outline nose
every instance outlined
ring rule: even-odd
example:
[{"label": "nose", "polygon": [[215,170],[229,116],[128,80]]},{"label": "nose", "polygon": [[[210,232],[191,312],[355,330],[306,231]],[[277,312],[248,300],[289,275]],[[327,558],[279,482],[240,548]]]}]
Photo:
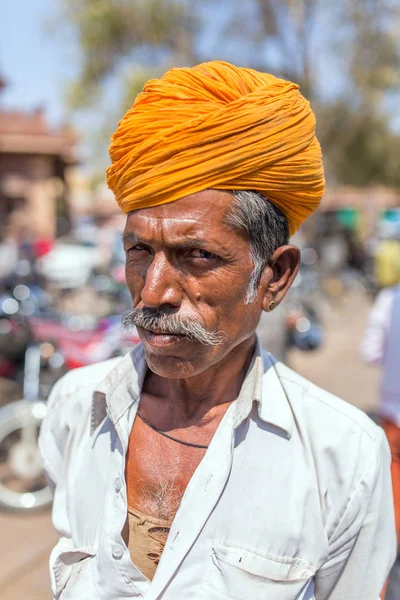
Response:
[{"label": "nose", "polygon": [[146,273],[145,278],[144,285],[141,291],[141,299],[145,307],[153,308],[157,308],[163,305],[169,305],[175,307],[179,307],[182,300],[182,292],[179,281],[179,275],[164,255],[156,253]]}]

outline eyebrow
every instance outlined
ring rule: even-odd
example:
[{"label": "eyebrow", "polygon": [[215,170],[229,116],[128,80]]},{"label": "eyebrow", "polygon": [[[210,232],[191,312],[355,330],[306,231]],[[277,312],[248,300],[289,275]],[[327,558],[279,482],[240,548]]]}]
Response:
[{"label": "eyebrow", "polygon": [[[170,245],[171,247],[184,248],[209,247],[210,246],[210,242],[206,240],[200,239],[193,239],[189,240]],[[141,243],[148,244],[148,242],[141,242],[141,241],[134,232],[127,232],[122,234],[122,241],[124,242],[137,243]]]},{"label": "eyebrow", "polygon": [[121,236],[122,242],[129,242],[136,243],[139,241],[137,237],[134,232],[123,232]]}]

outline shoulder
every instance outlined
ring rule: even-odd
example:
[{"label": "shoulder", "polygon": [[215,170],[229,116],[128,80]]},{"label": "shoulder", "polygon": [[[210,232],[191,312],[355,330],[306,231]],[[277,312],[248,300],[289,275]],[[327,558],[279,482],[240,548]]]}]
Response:
[{"label": "shoulder", "polygon": [[63,439],[64,446],[69,436],[71,431],[85,430],[90,422],[94,393],[98,388],[110,375],[124,359],[119,357],[92,365],[75,369],[67,373],[57,381],[52,390],[47,401],[46,415],[41,427],[41,440],[48,436],[53,437],[60,443]]},{"label": "shoulder", "polygon": [[304,413],[304,420],[310,419],[314,422],[317,416],[319,419],[318,426],[322,428],[329,423],[329,428],[343,428],[347,430],[357,430],[374,439],[378,428],[375,423],[361,410],[348,402],[321,388],[297,373],[282,363],[277,362],[274,366],[276,372],[285,391],[288,400],[296,414]]},{"label": "shoulder", "polygon": [[[119,357],[88,366],[72,370],[66,374],[54,385],[47,402],[46,415],[41,426],[39,445],[43,462],[53,481],[57,481],[57,470],[62,463],[66,448],[74,439],[78,443],[88,435],[91,423],[94,392],[111,386],[124,375],[124,365],[131,363],[129,354],[124,357]],[[106,415],[104,403],[104,417]]]},{"label": "shoulder", "polygon": [[360,480],[367,473],[373,476],[379,462],[386,440],[383,431],[361,410],[349,403],[322,389],[281,363],[276,363],[274,367],[283,388],[293,416],[294,427],[303,443],[308,449],[315,466],[321,477],[347,479],[350,484],[354,480]]},{"label": "shoulder", "polygon": [[339,522],[345,530],[352,523],[361,522],[379,480],[383,480],[384,491],[389,493],[390,485],[390,452],[385,434],[363,411],[313,384],[281,363],[274,366],[284,390],[292,412],[294,424],[293,437],[301,446],[317,485],[328,538],[337,530]]},{"label": "shoulder", "polygon": [[77,394],[87,396],[91,401],[92,394],[113,369],[123,360],[122,356],[91,365],[71,370],[58,380],[53,389],[48,401],[49,409],[56,404],[63,398],[67,397],[76,396]]},{"label": "shoulder", "polygon": [[62,430],[66,432],[80,430],[84,431],[91,421],[94,396],[96,392],[102,392],[102,397],[118,383],[123,380],[128,368],[133,365],[129,354],[123,357],[119,357],[70,371],[57,381],[52,390],[47,402],[46,416],[42,426],[42,430],[51,429],[55,435]]},{"label": "shoulder", "polygon": [[133,350],[124,356],[115,358],[73,370],[64,375],[54,386],[48,399],[45,423],[58,422],[73,429],[85,424],[91,417],[94,396],[104,399],[95,405],[104,404],[106,395],[110,394],[119,386],[126,384],[131,380],[139,377],[145,368],[144,350],[139,343]]}]

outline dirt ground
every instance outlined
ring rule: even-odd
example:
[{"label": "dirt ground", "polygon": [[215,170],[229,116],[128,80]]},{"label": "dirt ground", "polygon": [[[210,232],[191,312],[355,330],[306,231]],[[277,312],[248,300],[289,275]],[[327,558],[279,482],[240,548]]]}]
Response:
[{"label": "dirt ground", "polygon": [[342,300],[340,306],[334,307],[331,317],[325,316],[326,336],[325,344],[318,350],[312,353],[308,353],[297,351],[290,353],[290,366],[309,380],[349,402],[368,412],[372,411],[377,408],[379,393],[379,383],[380,373],[378,367],[365,365],[359,355],[359,346],[362,338],[371,301],[364,295],[357,293],[346,299]]},{"label": "dirt ground", "polygon": [[[324,347],[314,353],[292,352],[290,356],[291,366],[310,380],[365,410],[372,411],[377,405],[379,378],[379,371],[363,364],[357,354],[369,307],[369,300],[361,295],[355,295],[336,307],[325,324],[327,329]],[[49,513],[24,516],[4,513],[0,513],[0,556],[2,557],[0,575],[0,600],[49,600],[51,596],[49,586],[47,564],[49,553],[56,540],[56,536],[52,528]]]}]

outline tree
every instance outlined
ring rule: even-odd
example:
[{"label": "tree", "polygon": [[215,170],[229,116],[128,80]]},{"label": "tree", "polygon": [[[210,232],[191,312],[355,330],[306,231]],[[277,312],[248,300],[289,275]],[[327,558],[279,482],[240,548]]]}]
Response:
[{"label": "tree", "polygon": [[[276,64],[286,76],[299,82],[303,93],[311,100],[317,116],[318,130],[323,149],[328,182],[362,186],[378,183],[400,187],[400,172],[397,158],[400,147],[400,136],[394,132],[391,107],[400,105],[400,6],[396,0],[338,0],[334,3],[329,0],[253,0],[254,11],[249,11],[249,2],[246,3],[246,15],[242,13],[232,32],[237,36],[242,32],[256,45],[263,41],[256,55],[267,63],[272,52]],[[341,84],[339,93],[333,98],[326,94],[319,82],[321,71],[328,68]],[[336,61],[338,65],[336,76],[333,65],[328,63]]]},{"label": "tree", "polygon": [[112,76],[114,72],[123,70],[125,60],[129,59],[130,66],[146,65],[149,69],[157,70],[164,65],[175,63],[193,62],[195,58],[191,40],[195,33],[195,20],[187,9],[187,3],[169,0],[62,0],[62,18],[75,32],[80,50],[81,60],[80,68],[70,94],[69,101],[75,108],[85,108],[97,102],[103,86]]},{"label": "tree", "polygon": [[[393,163],[392,148],[397,147],[398,138],[392,130],[391,107],[398,105],[400,84],[400,7],[397,0],[248,0],[206,0],[202,3],[191,0],[61,0],[62,20],[73,32],[80,50],[80,67],[69,94],[70,105],[81,112],[97,106],[97,112],[106,116],[101,125],[95,118],[92,133],[99,130],[104,140],[114,130],[119,117],[129,107],[147,79],[161,74],[172,65],[189,65],[214,58],[223,59],[272,72],[300,83],[302,92],[310,99],[318,117],[319,130],[325,156],[328,182],[365,184],[372,182],[398,184],[398,168]],[[96,157],[100,145],[96,141]]]},{"label": "tree", "polygon": [[370,110],[365,111],[355,109],[349,100],[342,99],[321,107],[317,116],[318,134],[324,153],[325,170],[328,177],[328,183],[333,185],[342,184],[364,187],[370,185],[385,185],[391,187],[400,188],[400,171],[399,167],[400,143],[400,136],[395,133],[384,116],[374,113]]}]

